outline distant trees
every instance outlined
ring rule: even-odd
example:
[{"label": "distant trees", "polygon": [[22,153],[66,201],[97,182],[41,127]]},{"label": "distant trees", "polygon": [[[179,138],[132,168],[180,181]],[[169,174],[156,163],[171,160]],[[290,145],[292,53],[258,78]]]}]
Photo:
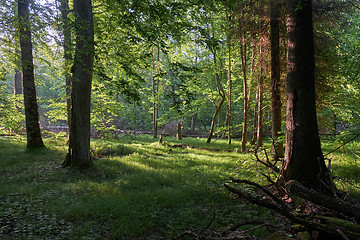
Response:
[{"label": "distant trees", "polygon": [[33,148],[44,147],[44,144],[42,139],[40,130],[39,117],[35,84],[34,75],[34,67],[33,63],[31,29],[29,14],[29,0],[18,0],[18,12],[19,26],[20,36],[21,58],[23,81],[24,104],[25,106],[26,128],[27,138],[27,148],[29,149]]}]

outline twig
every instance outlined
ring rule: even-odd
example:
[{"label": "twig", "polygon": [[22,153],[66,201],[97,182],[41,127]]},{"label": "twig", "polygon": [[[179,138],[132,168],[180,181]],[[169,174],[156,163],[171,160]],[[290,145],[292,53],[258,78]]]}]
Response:
[{"label": "twig", "polygon": [[210,227],[214,220],[215,220],[216,214],[214,210],[213,216],[209,223],[204,227],[198,231],[197,235],[199,235],[205,230]]},{"label": "twig", "polygon": [[280,171],[276,166],[271,164],[272,163],[267,163],[261,160],[260,159],[258,155],[256,150],[255,149],[254,154],[257,160],[258,161],[264,165],[270,168],[277,173],[281,172]]},{"label": "twig", "polygon": [[342,144],[338,147],[331,151],[323,155],[324,157],[327,156],[332,153],[336,151],[347,144],[354,140],[360,136],[360,134],[356,134],[355,137],[352,138],[346,142]]},{"label": "twig", "polygon": [[232,181],[238,183],[244,183],[255,187],[259,189],[269,196],[272,199],[277,203],[281,205],[284,208],[288,210],[289,209],[288,206],[283,203],[283,201],[282,201],[272,193],[266,189],[262,186],[254,182],[253,182],[246,180],[235,179],[231,178]]}]

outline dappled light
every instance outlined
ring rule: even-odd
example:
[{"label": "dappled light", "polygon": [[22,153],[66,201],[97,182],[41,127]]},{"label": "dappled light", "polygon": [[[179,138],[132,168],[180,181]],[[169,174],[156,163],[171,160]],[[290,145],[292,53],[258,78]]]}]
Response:
[{"label": "dappled light", "polygon": [[360,46],[359,42],[360,2],[347,0],[316,1],[306,0],[222,0],[149,0],[145,1],[93,0],[7,0],[0,3],[0,239],[221,239],[360,239],[360,142]]}]

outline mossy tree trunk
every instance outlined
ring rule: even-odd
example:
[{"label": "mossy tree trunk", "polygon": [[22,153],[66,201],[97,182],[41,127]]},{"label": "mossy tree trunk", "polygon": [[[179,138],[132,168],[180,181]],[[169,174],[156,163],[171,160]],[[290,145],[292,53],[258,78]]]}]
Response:
[{"label": "mossy tree trunk", "polygon": [[65,160],[63,163],[64,166],[72,166],[80,168],[85,168],[90,166],[92,162],[90,156],[90,113],[91,89],[93,66],[94,36],[92,12],[91,0],[74,0],[75,25],[76,43],[74,62],[72,68],[73,77],[71,83],[71,101],[69,135],[69,145],[67,155]]},{"label": "mossy tree trunk", "polygon": [[32,42],[31,33],[29,5],[30,1],[28,0],[18,0],[18,12],[20,35],[21,60],[23,80],[23,85],[24,101],[26,122],[27,142],[27,149],[42,147],[45,147],[41,136],[40,126],[36,92],[34,77],[34,70],[32,50]]}]

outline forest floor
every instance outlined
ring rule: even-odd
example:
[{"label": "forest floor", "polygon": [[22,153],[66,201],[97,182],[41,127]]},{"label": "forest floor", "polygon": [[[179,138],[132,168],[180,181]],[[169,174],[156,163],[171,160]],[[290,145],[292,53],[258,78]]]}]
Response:
[{"label": "forest floor", "polygon": [[[44,141],[48,149],[35,152],[25,152],[25,139],[21,137],[0,137],[0,239],[180,239],[192,237],[190,233],[221,233],[235,226],[243,226],[238,230],[261,239],[269,234],[266,225],[280,226],[286,224],[267,209],[253,205],[238,198],[227,191],[223,184],[230,181],[230,177],[247,179],[264,185],[268,183],[261,174],[269,172],[256,159],[253,153],[239,153],[240,142],[236,140],[229,146],[225,140],[215,140],[210,144],[206,144],[204,139],[186,138],[180,142],[175,138],[164,137],[165,144],[161,144],[151,137],[143,135],[133,136],[121,136],[115,140],[92,140],[91,145],[94,167],[83,172],[60,167],[66,152],[66,138],[54,135]],[[360,156],[360,142],[352,142],[326,157],[332,158],[332,168],[334,172],[338,189],[349,193],[354,197],[360,200],[360,167],[358,163]],[[325,154],[340,145],[341,141],[333,139],[323,139],[323,150]],[[173,147],[180,144],[187,147]],[[270,142],[264,145],[270,149]]]}]

